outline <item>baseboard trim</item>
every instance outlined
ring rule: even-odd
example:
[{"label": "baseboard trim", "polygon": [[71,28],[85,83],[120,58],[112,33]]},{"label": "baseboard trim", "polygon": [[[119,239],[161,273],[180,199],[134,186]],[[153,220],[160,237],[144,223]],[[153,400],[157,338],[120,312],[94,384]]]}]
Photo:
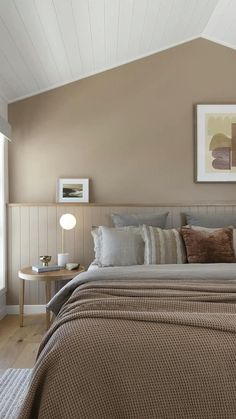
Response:
[{"label": "baseboard trim", "polygon": [[0,320],[2,320],[7,314],[7,310],[6,306],[5,306],[1,308],[0,311]]},{"label": "baseboard trim", "polygon": [[[45,313],[45,305],[24,305],[24,314],[38,314]],[[12,315],[15,314],[19,314],[19,305],[7,305],[6,308],[6,314]]]}]

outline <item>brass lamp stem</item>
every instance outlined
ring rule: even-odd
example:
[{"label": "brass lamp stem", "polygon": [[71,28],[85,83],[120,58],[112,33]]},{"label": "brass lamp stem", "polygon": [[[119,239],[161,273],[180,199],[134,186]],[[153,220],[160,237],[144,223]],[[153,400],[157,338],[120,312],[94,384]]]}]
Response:
[{"label": "brass lamp stem", "polygon": [[64,253],[64,230],[62,227],[62,253]]}]

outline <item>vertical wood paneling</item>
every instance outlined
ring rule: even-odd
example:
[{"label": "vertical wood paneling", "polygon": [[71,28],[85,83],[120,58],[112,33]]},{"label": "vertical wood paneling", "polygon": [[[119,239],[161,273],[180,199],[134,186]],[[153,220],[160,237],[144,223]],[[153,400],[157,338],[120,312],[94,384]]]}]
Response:
[{"label": "vertical wood paneling", "polygon": [[[39,207],[38,210],[39,210],[38,217],[38,226],[39,232],[38,237],[39,255],[37,256],[44,255],[48,255],[48,208],[46,207]],[[43,282],[38,284],[39,293],[38,298],[40,304],[45,303],[45,290]]]},{"label": "vertical wood paneling", "polygon": [[[39,211],[37,207],[30,207],[29,210],[29,263],[30,265],[37,264],[38,264],[39,246]],[[28,283],[29,291],[29,300],[31,304],[38,304],[39,288],[39,283],[37,282],[32,282],[34,281]]]},{"label": "vertical wood paneling", "polygon": [[[75,228],[71,230],[69,230],[64,232],[65,238],[65,252],[69,253],[69,260],[70,262],[74,262],[75,260],[75,238],[76,230]],[[67,213],[69,213],[75,216],[76,216],[75,210],[72,208],[68,208],[67,211]]]},{"label": "vertical wood paneling", "polygon": [[12,215],[11,220],[12,218],[11,229],[12,234],[10,242],[12,243],[11,249],[11,257],[10,259],[12,264],[11,269],[12,276],[8,282],[8,292],[10,304],[13,304],[13,300],[16,304],[18,301],[18,292],[19,288],[18,271],[21,265],[21,227],[20,222],[21,216],[19,207],[13,207],[12,210]]},{"label": "vertical wood paneling", "polygon": [[56,207],[48,207],[47,212],[48,210],[47,216],[48,214],[47,227],[47,234],[48,252],[52,257],[52,262],[53,264],[57,263],[57,250],[56,246],[57,240],[57,216]]},{"label": "vertical wood paneling", "polygon": [[[56,229],[57,247],[57,252],[55,253],[62,253],[62,230],[59,223],[60,219],[60,217],[64,214],[68,212],[66,208],[67,207],[57,207],[57,214]],[[65,250],[66,248],[66,243],[65,241],[64,248]]]},{"label": "vertical wood paneling", "polygon": [[[29,207],[21,207],[20,212],[21,216],[20,221],[20,245],[21,253],[20,262],[20,266],[23,267],[29,266],[30,262],[30,237],[29,230],[30,232],[29,213]],[[25,285],[25,303],[28,304],[30,300],[30,284],[27,282]]]},{"label": "vertical wood paneling", "polygon": [[92,240],[91,236],[92,218],[92,213],[93,209],[92,207],[88,207],[84,212],[84,233],[83,237],[84,255],[84,262],[86,266],[90,263],[89,262],[93,256],[93,249],[91,248]]},{"label": "vertical wood paneling", "polygon": [[[51,263],[56,265],[57,261],[57,253],[56,249],[57,237],[57,230],[56,228],[57,224],[57,220],[56,207],[48,207],[47,210],[47,248],[48,254],[52,256]],[[55,284],[53,284],[52,289],[53,294],[55,291]]]},{"label": "vertical wood paneling", "polygon": [[77,223],[75,229],[75,248],[74,252],[75,262],[81,263],[81,265],[83,260],[84,262],[84,248],[83,244],[84,230],[84,209],[80,207],[76,208],[75,207],[74,213],[76,217]]},{"label": "vertical wood paneling", "polygon": [[214,207],[207,206],[206,210],[208,215],[213,216],[217,215],[216,214],[216,208]]},{"label": "vertical wood paneling", "polygon": [[[181,214],[187,213],[196,214],[220,215],[225,214],[236,214],[236,205],[220,206],[209,205],[203,206],[184,206],[180,207],[176,206],[169,207],[145,206],[88,206],[64,206],[55,204],[50,206],[8,206],[8,285],[8,304],[18,304],[18,280],[17,271],[23,266],[38,263],[40,254],[51,254],[53,263],[57,261],[57,253],[61,252],[61,229],[59,225],[60,216],[65,213],[73,213],[78,221],[75,229],[71,231],[65,231],[65,251],[69,252],[71,261],[79,262],[87,267],[92,261],[94,257],[93,246],[93,241],[91,235],[91,229],[93,225],[112,225],[111,218],[111,213],[158,213],[169,212],[167,223],[168,228],[180,226],[182,221]],[[45,304],[45,292],[43,284],[33,282],[26,284],[26,304]]]}]

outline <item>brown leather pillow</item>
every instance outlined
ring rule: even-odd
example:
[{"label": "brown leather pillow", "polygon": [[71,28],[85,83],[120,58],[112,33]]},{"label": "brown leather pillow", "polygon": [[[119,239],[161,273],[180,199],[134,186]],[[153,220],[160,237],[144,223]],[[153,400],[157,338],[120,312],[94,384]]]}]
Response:
[{"label": "brown leather pillow", "polygon": [[189,263],[230,263],[235,262],[235,257],[233,243],[233,228],[225,228],[213,231],[214,232],[200,231],[194,230],[189,227],[182,227],[180,231],[184,241],[186,247],[187,259]]}]

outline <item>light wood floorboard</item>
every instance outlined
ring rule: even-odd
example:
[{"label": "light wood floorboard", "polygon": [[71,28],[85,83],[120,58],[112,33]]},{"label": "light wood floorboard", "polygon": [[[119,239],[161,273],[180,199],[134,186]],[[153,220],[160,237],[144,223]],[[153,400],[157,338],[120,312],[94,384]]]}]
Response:
[{"label": "light wood floorboard", "polygon": [[38,315],[28,315],[24,317],[24,327],[19,327],[19,315],[9,315],[0,321],[0,376],[8,368],[31,368],[34,364],[39,346],[43,336],[46,332],[45,323],[45,315],[42,314]]}]

